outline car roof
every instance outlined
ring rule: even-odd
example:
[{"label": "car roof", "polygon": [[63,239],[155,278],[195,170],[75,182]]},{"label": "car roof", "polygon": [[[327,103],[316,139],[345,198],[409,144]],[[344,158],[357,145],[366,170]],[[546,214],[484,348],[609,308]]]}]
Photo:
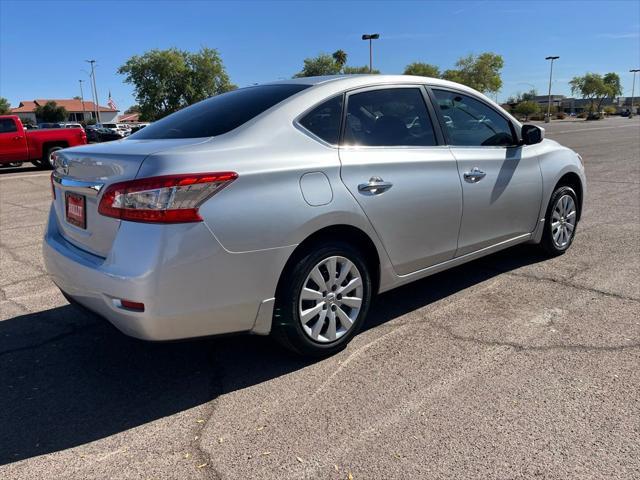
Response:
[{"label": "car roof", "polygon": [[351,74],[347,75],[339,75],[317,76],[286,79],[265,83],[263,85],[288,84],[298,84],[311,86],[324,84],[328,83],[349,85],[350,87],[359,86],[364,86],[373,84],[392,83],[427,83],[431,85],[436,85],[447,86],[474,91],[468,87],[451,81],[429,77],[410,75],[393,75],[371,74]]}]

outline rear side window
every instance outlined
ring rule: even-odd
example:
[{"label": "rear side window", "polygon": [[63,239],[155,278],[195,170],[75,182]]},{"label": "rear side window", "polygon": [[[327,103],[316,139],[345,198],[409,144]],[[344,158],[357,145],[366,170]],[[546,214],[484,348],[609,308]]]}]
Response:
[{"label": "rear side window", "polygon": [[197,138],[222,135],[240,126],[276,104],[305,89],[309,85],[287,84],[280,85],[267,85],[243,88],[219,95],[187,107],[164,118],[150,125],[128,138],[143,139]]},{"label": "rear side window", "polygon": [[299,123],[308,130],[326,142],[333,145],[337,145],[339,137],[342,114],[343,96],[339,95],[323,103],[315,108],[301,119]]},{"label": "rear side window", "polygon": [[452,145],[465,146],[507,146],[516,144],[510,123],[501,115],[492,108],[482,102],[471,97],[454,92],[432,89],[443,117],[445,127]]},{"label": "rear side window", "polygon": [[17,131],[17,127],[15,121],[12,119],[0,119],[0,133],[4,133],[15,132]]},{"label": "rear side window", "polygon": [[375,146],[436,146],[436,140],[432,123],[427,111],[422,92],[419,88],[394,88],[392,89],[378,89],[350,95],[348,99],[347,116],[345,130],[345,144],[350,145]]}]

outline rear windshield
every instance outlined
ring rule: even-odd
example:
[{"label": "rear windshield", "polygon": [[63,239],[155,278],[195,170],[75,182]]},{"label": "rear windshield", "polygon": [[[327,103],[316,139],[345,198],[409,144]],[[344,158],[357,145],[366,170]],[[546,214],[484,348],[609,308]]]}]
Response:
[{"label": "rear windshield", "polygon": [[291,96],[309,87],[308,85],[290,84],[266,85],[243,88],[213,97],[185,108],[162,119],[133,134],[128,138],[147,139],[193,138],[217,136],[228,132],[245,123],[271,107]]}]

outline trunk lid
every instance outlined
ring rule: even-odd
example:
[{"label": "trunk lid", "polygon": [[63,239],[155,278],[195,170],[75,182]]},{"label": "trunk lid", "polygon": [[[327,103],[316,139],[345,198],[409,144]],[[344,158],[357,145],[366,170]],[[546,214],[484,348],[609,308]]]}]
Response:
[{"label": "trunk lid", "polygon": [[[103,191],[111,184],[135,178],[144,160],[151,154],[190,144],[200,143],[202,139],[139,140],[128,139],[126,140],[81,146],[60,151],[53,174],[56,195],[54,205],[61,233],[69,242],[82,249],[100,257],[106,257],[110,250],[121,221],[117,219],[103,216],[98,213],[98,205]],[[79,214],[85,218],[84,227],[78,220],[79,203],[84,203],[84,210]],[[70,203],[73,215],[67,216],[67,203]]]}]

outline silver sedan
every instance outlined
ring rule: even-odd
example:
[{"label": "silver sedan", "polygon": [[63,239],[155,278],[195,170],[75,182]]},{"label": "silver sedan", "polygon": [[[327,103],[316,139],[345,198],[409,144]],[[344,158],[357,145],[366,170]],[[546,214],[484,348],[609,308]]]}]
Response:
[{"label": "silver sedan", "polygon": [[412,76],[357,75],[298,79],[244,88],[208,99],[171,115],[122,140],[57,151],[52,179],[53,202],[43,243],[47,271],[66,297],[104,316],[126,334],[149,340],[168,340],[235,332],[275,335],[286,347],[305,355],[328,355],[344,347],[363,325],[373,295],[523,242],[537,244],[550,255],[564,254],[575,237],[586,186],[581,156],[545,137],[543,128],[522,124],[488,98],[470,88],[448,81]]}]

